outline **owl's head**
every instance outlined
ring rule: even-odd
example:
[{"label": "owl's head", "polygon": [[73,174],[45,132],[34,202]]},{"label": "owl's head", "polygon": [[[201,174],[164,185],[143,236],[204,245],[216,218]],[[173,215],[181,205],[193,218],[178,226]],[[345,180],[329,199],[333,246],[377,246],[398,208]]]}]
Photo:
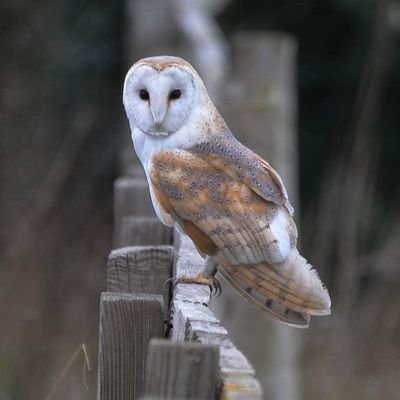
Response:
[{"label": "owl's head", "polygon": [[131,67],[125,79],[123,94],[123,101],[128,119],[132,128],[137,127],[144,133],[156,136],[166,136],[174,133],[185,124],[192,112],[200,93],[205,91],[203,83],[191,65],[179,57],[161,56],[141,59]]}]

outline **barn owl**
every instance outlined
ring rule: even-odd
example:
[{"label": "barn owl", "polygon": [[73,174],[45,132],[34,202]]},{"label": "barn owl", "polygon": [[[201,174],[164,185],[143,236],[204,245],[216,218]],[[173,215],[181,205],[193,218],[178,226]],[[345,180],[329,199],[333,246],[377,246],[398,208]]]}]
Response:
[{"label": "barn owl", "polygon": [[126,75],[123,92],[123,102],[130,126],[134,148],[144,168],[148,182],[152,201],[156,214],[165,225],[172,226],[176,224],[189,236],[205,260],[204,268],[197,276],[180,278],[181,282],[207,284],[214,287],[218,285],[214,276],[217,271],[243,296],[251,302],[285,324],[298,327],[307,327],[311,316],[321,316],[330,314],[330,298],[317,273],[297,251],[297,229],[293,219],[293,211],[284,185],[278,173],[262,158],[235,139],[224,120],[213,104],[199,75],[189,63],[178,57],[160,56],[141,59],[132,66]]}]

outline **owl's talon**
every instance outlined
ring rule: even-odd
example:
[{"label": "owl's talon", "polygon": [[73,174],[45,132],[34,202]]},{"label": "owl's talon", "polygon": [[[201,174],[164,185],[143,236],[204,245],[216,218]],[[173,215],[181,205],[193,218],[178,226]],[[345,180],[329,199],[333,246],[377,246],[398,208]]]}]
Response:
[{"label": "owl's talon", "polygon": [[215,278],[214,277],[215,282],[214,280],[215,288],[215,296],[218,297],[220,296],[222,292],[222,288],[220,282]]},{"label": "owl's talon", "polygon": [[168,285],[169,284],[170,284],[174,287],[177,283],[180,283],[177,280],[179,279],[176,277],[172,277],[170,278],[169,278],[165,281],[164,286],[164,287]]},{"label": "owl's talon", "polygon": [[210,290],[210,294],[214,296],[219,297],[222,291],[222,288],[218,280],[213,276],[205,276],[200,275],[193,277],[186,276],[176,277],[170,278],[166,280],[165,285],[171,283],[174,287],[180,283],[194,284],[207,285]]}]

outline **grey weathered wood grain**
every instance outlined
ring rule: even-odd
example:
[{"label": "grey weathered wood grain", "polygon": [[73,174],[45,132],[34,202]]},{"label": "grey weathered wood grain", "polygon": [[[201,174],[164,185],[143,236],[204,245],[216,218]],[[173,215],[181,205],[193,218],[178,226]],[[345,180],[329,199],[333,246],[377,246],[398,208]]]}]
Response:
[{"label": "grey weathered wood grain", "polygon": [[120,230],[117,234],[115,245],[118,247],[144,245],[172,245],[172,229],[162,224],[156,216],[123,216],[121,220]]},{"label": "grey weathered wood grain", "polygon": [[[170,284],[165,282],[170,278],[172,273],[173,251],[172,246],[163,245],[159,246],[136,246],[126,247],[114,250],[110,254],[108,259],[107,282],[107,290],[111,292],[125,292],[130,293],[137,292],[141,293],[158,294],[163,296],[165,304],[168,305],[170,300]],[[169,309],[167,305],[166,312]]]},{"label": "grey weathered wood grain", "polygon": [[[170,314],[172,327],[171,339],[177,341],[195,341],[200,343],[217,345],[220,349],[219,376],[221,383],[222,398],[233,400],[239,399],[258,400],[262,399],[262,391],[259,383],[255,378],[255,371],[244,355],[235,347],[230,339],[226,330],[208,307],[210,296],[210,289],[204,285],[186,284],[177,284],[174,288]],[[174,265],[176,276],[195,275],[202,270],[204,261],[197,252],[192,242],[177,230],[174,230],[174,246],[176,253]]]},{"label": "grey weathered wood grain", "polygon": [[147,181],[141,178],[121,177],[116,180],[114,184],[114,244],[118,242],[121,229],[121,222],[123,217],[128,216],[155,216],[149,192]]},{"label": "grey weathered wood grain", "polygon": [[99,338],[97,400],[130,400],[138,398],[144,392],[145,372],[148,344],[152,337],[162,337],[164,328],[163,298],[159,295],[116,293],[105,292],[101,294],[100,305]]},{"label": "grey weathered wood grain", "polygon": [[219,351],[218,346],[187,342],[183,343],[173,342],[168,340],[154,339],[150,343],[148,353],[146,373],[146,385],[145,392],[147,396],[158,396],[162,398],[203,399],[211,399],[215,398],[217,387],[218,373]]}]

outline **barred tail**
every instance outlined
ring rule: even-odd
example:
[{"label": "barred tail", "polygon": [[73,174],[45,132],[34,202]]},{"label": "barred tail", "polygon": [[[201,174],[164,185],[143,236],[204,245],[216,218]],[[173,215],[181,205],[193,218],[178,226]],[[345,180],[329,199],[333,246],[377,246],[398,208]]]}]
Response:
[{"label": "barred tail", "polygon": [[224,278],[242,295],[259,308],[271,313],[273,317],[288,325],[306,329],[309,324],[310,316],[322,316],[330,314],[331,301],[327,290],[322,283],[315,269],[299,254],[298,250],[294,249],[284,262],[272,265],[264,263],[256,265],[241,265],[237,266],[223,265],[220,271]]}]

